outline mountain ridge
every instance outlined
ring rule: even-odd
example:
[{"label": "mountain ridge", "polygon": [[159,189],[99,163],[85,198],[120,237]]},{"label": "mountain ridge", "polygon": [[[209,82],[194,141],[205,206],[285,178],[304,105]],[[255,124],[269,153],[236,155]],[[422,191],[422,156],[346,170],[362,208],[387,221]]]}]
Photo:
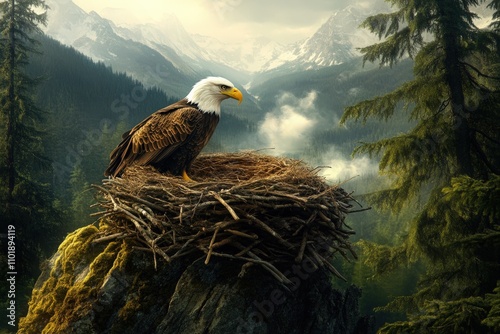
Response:
[{"label": "mountain ridge", "polygon": [[[166,14],[160,23],[147,23],[127,25],[118,25],[94,12],[87,13],[71,1],[65,0],[47,0],[50,7],[48,25],[45,30],[47,34],[60,41],[75,48],[95,60],[104,62],[116,68],[116,53],[105,49],[110,47],[107,42],[127,44],[133,41],[144,46],[145,53],[150,52],[147,48],[156,51],[181,74],[191,78],[207,72],[207,68],[213,68],[223,75],[240,80],[268,71],[283,70],[302,70],[332,66],[351,59],[357,55],[355,41],[358,33],[351,33],[368,14],[361,9],[350,6],[343,10],[336,12],[310,37],[302,41],[286,45],[263,37],[245,40],[240,43],[227,43],[216,38],[189,34],[183,26],[181,21],[172,13]],[[142,71],[138,69],[132,69],[134,77]],[[147,85],[151,79],[142,78]]]},{"label": "mountain ridge", "polygon": [[361,54],[356,49],[374,39],[363,30],[357,29],[360,23],[369,15],[368,11],[352,6],[348,6],[342,10],[333,13],[330,17],[312,36],[301,42],[296,43],[285,53],[265,64],[261,72],[277,70],[307,70],[338,65],[357,57]]},{"label": "mountain ridge", "polygon": [[57,0],[47,0],[50,9],[48,13],[48,25],[43,29],[46,34],[64,44],[72,47],[97,62],[101,62],[113,68],[117,72],[125,72],[143,83],[148,87],[158,87],[164,90],[171,96],[184,96],[186,91],[190,88],[193,80],[189,74],[182,72],[177,68],[160,53],[146,45],[122,37],[115,33],[113,22],[103,18],[96,12],[87,13],[71,1]]}]

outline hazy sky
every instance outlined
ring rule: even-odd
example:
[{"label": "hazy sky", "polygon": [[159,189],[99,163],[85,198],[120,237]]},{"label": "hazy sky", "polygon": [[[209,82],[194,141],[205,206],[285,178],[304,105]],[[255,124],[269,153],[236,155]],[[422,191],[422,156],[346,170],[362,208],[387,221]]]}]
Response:
[{"label": "hazy sky", "polygon": [[265,37],[284,43],[294,42],[310,36],[336,11],[353,4],[370,7],[384,0],[247,0],[120,0],[73,0],[76,4],[88,12],[94,10],[104,17],[111,19],[118,24],[129,22],[141,22],[158,21],[172,13],[178,17],[188,32],[216,37],[221,40],[242,41],[246,38]]}]

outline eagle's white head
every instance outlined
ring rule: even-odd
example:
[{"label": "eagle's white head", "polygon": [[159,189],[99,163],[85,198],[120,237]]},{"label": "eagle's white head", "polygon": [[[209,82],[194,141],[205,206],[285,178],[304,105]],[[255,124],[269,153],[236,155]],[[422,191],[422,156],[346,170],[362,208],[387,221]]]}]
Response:
[{"label": "eagle's white head", "polygon": [[238,100],[239,104],[242,102],[243,96],[241,92],[228,80],[221,77],[208,77],[196,83],[186,98],[188,102],[197,104],[200,110],[204,112],[211,112],[219,115],[221,102],[226,99],[231,98]]}]

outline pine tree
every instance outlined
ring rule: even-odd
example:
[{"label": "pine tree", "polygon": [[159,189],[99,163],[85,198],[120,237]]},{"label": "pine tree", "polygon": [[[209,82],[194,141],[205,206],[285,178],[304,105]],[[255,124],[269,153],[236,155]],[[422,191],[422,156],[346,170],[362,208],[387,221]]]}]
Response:
[{"label": "pine tree", "polygon": [[0,24],[2,47],[2,64],[0,73],[2,77],[2,92],[1,107],[6,125],[5,129],[7,189],[7,205],[12,204],[14,190],[18,176],[17,156],[22,150],[18,138],[22,137],[32,141],[37,141],[36,135],[39,134],[34,125],[40,116],[40,112],[27,95],[29,88],[34,82],[23,73],[23,69],[27,64],[29,57],[29,53],[34,51],[33,47],[37,42],[30,36],[40,31],[37,25],[46,21],[46,14],[37,14],[32,7],[44,8],[44,1],[19,1],[11,0],[0,3],[1,20]]},{"label": "pine tree", "polygon": [[0,214],[2,218],[2,233],[6,233],[6,226],[15,226],[16,263],[14,268],[9,268],[18,274],[17,289],[17,306],[18,316],[22,315],[24,301],[32,283],[39,271],[39,261],[44,251],[52,251],[57,240],[57,227],[61,218],[59,211],[55,208],[49,185],[43,184],[40,180],[48,179],[45,174],[50,173],[49,164],[43,153],[42,137],[43,133],[43,113],[34,103],[31,96],[37,80],[32,79],[24,73],[31,54],[37,50],[35,36],[41,32],[38,25],[46,22],[46,16],[43,11],[47,8],[42,0],[9,0],[0,2],[0,102],[1,132],[0,143],[2,163],[0,173],[0,196],[3,204]]},{"label": "pine tree", "polygon": [[[381,66],[393,66],[402,58],[408,56],[414,59],[414,79],[385,95],[361,102],[346,109],[341,122],[374,118],[387,120],[402,111],[417,125],[407,133],[370,143],[364,143],[355,150],[355,154],[365,153],[380,156],[379,170],[394,181],[389,189],[372,194],[371,199],[383,208],[397,212],[420,196],[427,196],[424,207],[411,223],[409,235],[403,245],[396,247],[364,245],[373,254],[368,261],[381,272],[400,264],[421,260],[427,264],[427,273],[421,278],[415,295],[397,298],[384,309],[406,310],[411,321],[386,325],[380,332],[441,332],[458,328],[468,331],[467,324],[475,324],[470,329],[488,330],[478,319],[484,318],[487,305],[467,308],[477,319],[458,317],[451,311],[472,303],[467,298],[478,298],[493,290],[498,279],[500,243],[499,181],[500,159],[499,153],[500,129],[498,122],[500,102],[499,92],[500,70],[498,20],[488,29],[480,30],[473,23],[475,16],[472,9],[482,1],[474,0],[423,0],[419,1],[387,0],[396,11],[368,17],[362,25],[385,40],[362,49],[365,63],[379,60]],[[499,19],[499,0],[488,3]]]}]

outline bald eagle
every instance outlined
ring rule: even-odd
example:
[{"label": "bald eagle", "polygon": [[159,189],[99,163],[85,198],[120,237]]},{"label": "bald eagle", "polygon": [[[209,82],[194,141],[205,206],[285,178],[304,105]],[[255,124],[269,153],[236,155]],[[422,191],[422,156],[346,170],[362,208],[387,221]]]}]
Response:
[{"label": "bald eagle", "polygon": [[221,101],[232,97],[241,103],[243,98],[242,94],[229,80],[219,77],[209,77],[196,83],[185,98],[152,114],[129,131],[123,134],[121,143],[110,154],[110,163],[104,174],[115,177],[120,176],[127,167],[133,165],[151,165],[161,172],[169,172],[175,175],[181,175],[185,181],[192,181],[187,173],[193,161],[210,139],[219,121]]}]

